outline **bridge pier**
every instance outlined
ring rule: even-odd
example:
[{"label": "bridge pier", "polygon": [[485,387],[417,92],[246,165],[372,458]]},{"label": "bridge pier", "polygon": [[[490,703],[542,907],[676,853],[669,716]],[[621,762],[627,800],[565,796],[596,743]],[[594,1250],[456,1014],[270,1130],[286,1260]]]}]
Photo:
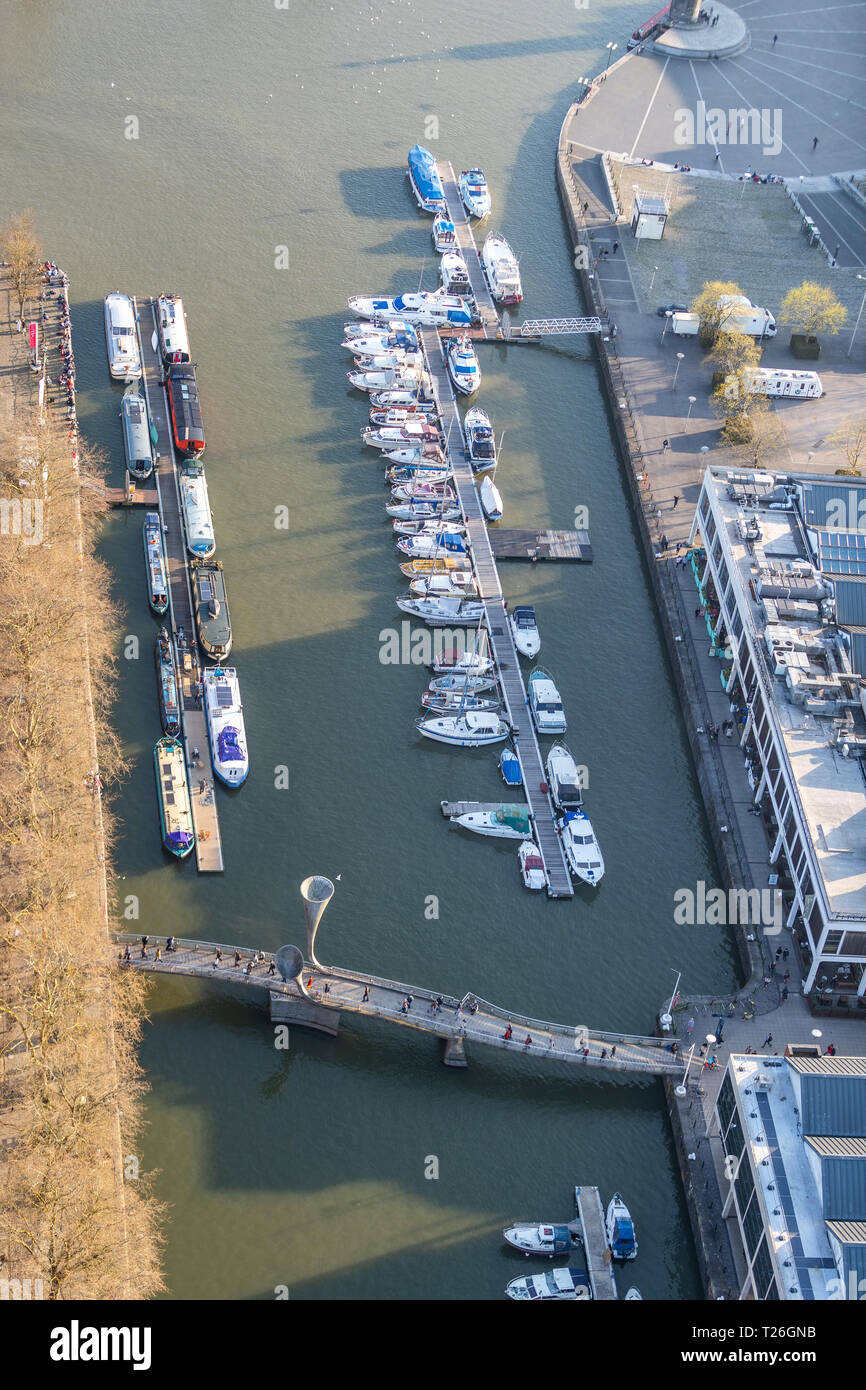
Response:
[{"label": "bridge pier", "polygon": [[270,1010],[270,1020],[274,1023],[287,1023],[321,1032],[331,1036],[337,1036],[340,1019],[340,1009],[319,1004],[314,1001],[269,990]]},{"label": "bridge pier", "polygon": [[443,1039],[444,1044],[442,1061],[445,1066],[460,1068],[466,1068],[468,1064],[465,1047],[465,1042],[462,1036],[450,1036]]}]

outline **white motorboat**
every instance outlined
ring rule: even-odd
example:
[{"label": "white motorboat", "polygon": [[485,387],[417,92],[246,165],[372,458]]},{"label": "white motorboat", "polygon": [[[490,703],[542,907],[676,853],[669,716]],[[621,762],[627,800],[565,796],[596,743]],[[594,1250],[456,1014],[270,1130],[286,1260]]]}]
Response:
[{"label": "white motorboat", "polygon": [[491,232],[486,238],[481,251],[481,262],[492,296],[497,302],[505,304],[516,304],[522,302],[523,294],[518,261],[507,241],[499,233]]},{"label": "white motorboat", "polygon": [[418,352],[419,345],[416,331],[408,325],[397,331],[393,331],[386,327],[376,327],[368,323],[360,326],[366,329],[365,333],[345,338],[342,345],[356,356],[396,351],[411,352]]},{"label": "white motorboat", "polygon": [[161,295],[157,301],[158,340],[162,359],[165,364],[191,362],[191,356],[186,317],[181,297],[173,295]]},{"label": "white motorboat", "polygon": [[[386,468],[386,481],[392,485],[400,485],[419,479],[435,484],[445,484],[452,476],[450,468],[438,466],[442,461],[432,454],[427,458],[421,451],[406,450],[385,456],[390,465]],[[390,463],[392,459],[406,461]]]},{"label": "white motorboat", "polygon": [[357,389],[373,393],[396,390],[414,392],[429,392],[431,384],[428,373],[423,368],[407,367],[405,368],[390,368],[378,370],[365,370],[348,372],[347,377],[353,386]]},{"label": "white motorboat", "polygon": [[607,1208],[605,1226],[609,1246],[613,1260],[618,1261],[634,1260],[637,1254],[637,1244],[635,1231],[631,1215],[620,1194],[615,1193]]},{"label": "white motorboat", "polygon": [[[446,503],[430,502],[410,503],[391,503],[386,505],[386,513],[395,520],[394,530],[399,530],[401,534],[418,534],[428,523],[451,522],[460,519],[459,507]],[[396,523],[410,524],[411,529],[404,529],[404,525],[397,525]]]},{"label": "white motorboat", "polygon": [[375,338],[380,341],[394,334],[405,333],[414,335],[417,346],[417,336],[413,327],[407,321],[396,319],[386,322],[365,322],[349,321],[344,324],[344,346],[351,344],[353,340],[361,338]]},{"label": "white motorboat", "polygon": [[424,369],[424,358],[421,352],[395,349],[387,351],[371,354],[359,354],[355,360],[356,369],[365,372],[385,370],[389,369],[403,371],[410,369]]},{"label": "white motorboat", "polygon": [[484,605],[476,600],[459,596],[446,596],[441,597],[411,598],[397,598],[397,605],[402,611],[419,619],[430,627],[449,626],[475,627],[484,614]]},{"label": "white motorboat", "polygon": [[414,579],[410,583],[410,592],[418,597],[457,595],[476,595],[477,585],[470,571],[461,570],[444,573],[435,573]]},{"label": "white motorboat", "polygon": [[187,548],[195,557],[208,558],[215,552],[215,539],[206,481],[202,467],[190,466],[180,471],[179,480],[181,502]]},{"label": "white motorboat", "polygon": [[391,487],[391,499],[396,502],[423,501],[442,501],[453,505],[455,498],[453,490],[447,483],[432,484],[417,480]]},{"label": "white motorboat", "polygon": [[380,409],[389,409],[395,407],[406,407],[413,411],[428,413],[435,410],[435,402],[428,389],[417,388],[389,389],[373,392],[370,397],[371,406]]},{"label": "white motorboat", "polygon": [[[409,522],[393,522],[393,529],[395,534],[418,537],[423,536],[429,536],[434,537],[438,534],[449,534],[463,537],[465,533],[465,527],[462,521],[444,521],[437,517],[432,520]],[[432,557],[417,557],[421,560],[425,560],[429,563]],[[465,563],[465,557],[461,555],[457,557]]]},{"label": "white motorboat", "polygon": [[416,144],[410,150],[408,156],[408,175],[418,205],[423,211],[436,213],[446,208],[445,196],[435,159],[430,151]]},{"label": "white motorboat", "polygon": [[501,495],[490,477],[484,476],[479,491],[481,505],[487,519],[491,521],[497,521],[501,519],[503,514],[503,505]]},{"label": "white motorboat", "polygon": [[[503,1230],[503,1238],[512,1247],[521,1251],[528,1256],[533,1254],[542,1255],[552,1258],[559,1255],[570,1254],[582,1245],[579,1223],[575,1221],[571,1223],[548,1223],[515,1221],[510,1227]],[[530,841],[528,846],[538,854],[535,845]]]},{"label": "white motorboat", "polygon": [[604,874],[604,863],[602,854],[589,819],[583,810],[566,812],[556,823],[558,830],[561,834],[563,847],[570,870],[575,877],[592,886],[597,886]]},{"label": "white motorboat", "polygon": [[401,407],[381,408],[371,407],[369,414],[370,424],[381,427],[400,426],[410,423],[428,424],[434,428],[438,427],[438,416],[434,410],[423,411],[405,406]]},{"label": "white motorboat", "polygon": [[633,1301],[642,1300],[642,1295],[637,1287],[638,1286],[631,1285],[624,1296],[624,1301]]},{"label": "white motorboat", "polygon": [[228,667],[205,668],[202,676],[205,713],[214,770],[217,777],[228,786],[240,786],[248,776],[249,764],[242,705],[236,669]]},{"label": "white motorboat", "polygon": [[531,659],[538,655],[541,645],[534,607],[530,606],[519,606],[512,610],[509,619],[516,649],[522,655]]},{"label": "white motorboat", "polygon": [[432,677],[429,681],[429,691],[434,694],[451,693],[459,695],[466,692],[473,696],[496,688],[496,680],[492,676],[476,675],[452,671],[441,675]]},{"label": "white motorboat", "polygon": [[478,834],[501,838],[522,839],[531,834],[531,825],[527,806],[517,804],[502,804],[493,811],[469,812],[452,818],[453,823]]},{"label": "white motorboat", "polygon": [[441,445],[442,438],[438,429],[424,419],[409,421],[399,424],[380,426],[368,426],[362,429],[360,433],[363,441],[367,446],[383,450],[413,445],[434,444]]},{"label": "white motorboat", "polygon": [[592,1299],[592,1293],[588,1275],[584,1270],[567,1267],[562,1267],[547,1270],[543,1273],[512,1280],[507,1286],[505,1291],[508,1297],[518,1300],[539,1301],[580,1301]]},{"label": "white motorboat", "polygon": [[483,219],[491,212],[491,199],[485,175],[481,169],[474,168],[461,171],[458,184],[461,199],[468,214],[478,219]]},{"label": "white motorboat", "polygon": [[453,553],[466,554],[468,549],[462,533],[439,531],[433,533],[423,533],[417,536],[405,537],[397,542],[397,550],[413,558],[427,558],[448,552]]},{"label": "white motorboat", "polygon": [[456,232],[454,224],[444,213],[438,213],[434,219],[431,234],[434,248],[439,254],[455,249],[457,245]]},{"label": "white motorboat", "polygon": [[462,690],[439,691],[428,689],[421,694],[421,705],[431,713],[455,713],[469,710],[476,711],[499,711],[501,702],[496,698],[465,694]]},{"label": "white motorboat", "polygon": [[458,649],[444,652],[431,663],[431,669],[438,674],[470,675],[488,677],[494,674],[493,662],[491,658],[476,651]]},{"label": "white motorboat", "polygon": [[140,379],[142,371],[135,326],[135,312],[131,299],[127,296],[116,292],[106,297],[104,303],[105,328],[109,371],[113,379],[129,382]]},{"label": "white motorboat", "polygon": [[547,778],[554,805],[563,813],[580,810],[583,803],[580,772],[572,754],[564,742],[558,741],[551,748],[547,758]]},{"label": "white motorboat", "polygon": [[458,392],[468,395],[473,394],[480,388],[481,374],[476,354],[471,341],[467,336],[450,339],[445,346],[446,365],[453,385]]},{"label": "white motorboat", "polygon": [[476,404],[467,411],[463,423],[466,450],[473,470],[477,473],[494,470],[497,462],[494,432],[489,416]]},{"label": "white motorboat", "polygon": [[416,722],[416,729],[424,736],[436,741],[462,747],[479,747],[499,742],[508,737],[509,726],[497,713],[468,711],[461,714],[423,718]]},{"label": "white motorboat", "polygon": [[544,889],[549,885],[543,859],[534,841],[525,839],[519,848],[518,854],[521,874],[524,885],[528,890],[539,891]]},{"label": "white motorboat", "polygon": [[457,250],[449,250],[442,254],[440,262],[440,280],[443,287],[447,292],[457,294],[467,299],[472,299],[469,271],[462,253]]},{"label": "white motorboat", "polygon": [[432,292],[419,291],[390,298],[380,297],[354,296],[348,300],[349,308],[361,317],[376,320],[399,317],[414,325],[435,326],[446,324],[458,326],[470,326],[472,319],[471,310],[464,300],[458,296],[448,295],[442,289]]},{"label": "white motorboat", "polygon": [[531,673],[528,680],[530,708],[536,728],[542,734],[552,734],[565,732],[567,725],[562,700],[558,690],[548,672],[540,667],[536,667]]}]

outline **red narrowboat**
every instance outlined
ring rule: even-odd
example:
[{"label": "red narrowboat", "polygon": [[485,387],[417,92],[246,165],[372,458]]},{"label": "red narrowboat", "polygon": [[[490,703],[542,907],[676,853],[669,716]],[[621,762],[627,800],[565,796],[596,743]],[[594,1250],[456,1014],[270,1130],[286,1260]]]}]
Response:
[{"label": "red narrowboat", "polygon": [[172,363],[166,370],[166,386],[168,394],[174,446],[183,457],[190,458],[197,457],[205,451],[205,440],[201,411],[194,366],[189,363]]}]

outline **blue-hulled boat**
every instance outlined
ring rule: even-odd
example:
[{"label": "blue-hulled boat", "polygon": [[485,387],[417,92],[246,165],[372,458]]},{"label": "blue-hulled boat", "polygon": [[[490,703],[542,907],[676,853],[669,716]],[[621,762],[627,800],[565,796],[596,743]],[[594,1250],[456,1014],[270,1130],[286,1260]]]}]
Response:
[{"label": "blue-hulled boat", "polygon": [[447,210],[444,192],[434,156],[425,148],[416,145],[409,151],[408,160],[409,178],[419,207],[426,212],[436,213]]},{"label": "blue-hulled boat", "polygon": [[165,559],[159,513],[147,511],[143,526],[143,537],[148,587],[148,602],[153,612],[162,617],[166,613],[168,605],[167,570]]},{"label": "blue-hulled boat", "polygon": [[505,783],[510,786],[522,786],[522,775],[520,763],[516,753],[511,747],[502,750],[499,759],[499,768]]},{"label": "blue-hulled boat", "polygon": [[180,713],[175,659],[170,636],[167,628],[163,626],[160,630],[155,643],[155,656],[158,692],[161,720],[164,731],[169,737],[178,737],[180,733]]},{"label": "blue-hulled boat", "polygon": [[614,1261],[634,1260],[637,1255],[637,1244],[634,1226],[631,1215],[620,1194],[616,1192],[607,1208],[605,1224],[608,1243]]},{"label": "blue-hulled boat", "polygon": [[167,851],[177,857],[182,858],[189,854],[194,844],[194,832],[189,791],[183,747],[178,739],[163,736],[157,743],[154,750],[154,759],[160,814],[162,842]]}]

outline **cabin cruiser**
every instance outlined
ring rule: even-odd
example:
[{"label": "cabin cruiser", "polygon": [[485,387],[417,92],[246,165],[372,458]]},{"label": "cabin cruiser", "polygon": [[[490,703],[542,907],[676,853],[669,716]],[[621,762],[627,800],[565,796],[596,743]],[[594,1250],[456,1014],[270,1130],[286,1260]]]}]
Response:
[{"label": "cabin cruiser", "polygon": [[589,819],[583,810],[568,811],[556,822],[557,830],[561,833],[563,850],[572,875],[592,886],[597,886],[604,874],[604,860]]},{"label": "cabin cruiser", "polygon": [[522,655],[531,659],[537,656],[541,646],[534,607],[530,606],[519,606],[512,610],[509,619],[516,649]]},{"label": "cabin cruiser", "polygon": [[565,732],[567,724],[560,694],[548,672],[537,666],[530,675],[528,680],[530,709],[538,733],[558,733]]},{"label": "cabin cruiser", "polygon": [[407,391],[413,394],[420,393],[428,393],[431,387],[429,375],[422,367],[408,367],[362,370],[347,372],[347,378],[356,389],[374,393],[389,391]]},{"label": "cabin cruiser", "polygon": [[531,834],[531,826],[528,809],[524,805],[514,804],[502,804],[493,811],[468,812],[452,818],[453,822],[463,828],[482,835],[504,838],[522,839]]},{"label": "cabin cruiser", "polygon": [[502,304],[516,304],[522,302],[523,296],[518,261],[507,241],[498,233],[490,232],[484,242],[481,253],[481,262],[493,299]]},{"label": "cabin cruiser", "polygon": [[200,645],[210,659],[221,662],[229,656],[232,644],[232,632],[222,562],[210,560],[192,560],[191,565],[191,576],[196,623]]},{"label": "cabin cruiser", "polygon": [[206,559],[213,555],[215,548],[215,539],[204,470],[198,467],[188,467],[179,474],[179,485],[187,548],[193,556]]},{"label": "cabin cruiser", "polygon": [[620,1194],[615,1193],[606,1211],[605,1228],[609,1246],[613,1260],[618,1261],[634,1260],[637,1254],[637,1242],[631,1215]]},{"label": "cabin cruiser", "polygon": [[456,231],[454,224],[445,213],[438,213],[434,219],[431,232],[434,248],[439,254],[455,249],[457,245]]},{"label": "cabin cruiser", "polygon": [[408,325],[397,330],[393,330],[386,327],[379,328],[367,323],[359,326],[367,330],[362,334],[346,338],[341,345],[356,356],[361,355],[398,351],[409,352],[417,352],[419,348],[418,338],[414,329]]},{"label": "cabin cruiser", "polygon": [[505,1291],[508,1297],[518,1300],[541,1301],[579,1301],[592,1299],[592,1292],[588,1275],[584,1270],[568,1267],[561,1267],[548,1270],[541,1274],[537,1274],[513,1280],[508,1284]]},{"label": "cabin cruiser", "polygon": [[445,595],[445,596],[398,598],[397,605],[403,612],[418,618],[429,626],[453,626],[474,627],[484,615],[484,605],[476,600],[458,595]]},{"label": "cabin cruiser", "polygon": [[171,638],[167,627],[162,626],[158,634],[155,645],[155,658],[160,715],[163,731],[170,737],[179,737],[181,730],[181,725],[176,664]]},{"label": "cabin cruiser", "polygon": [[489,476],[484,476],[479,491],[480,502],[486,518],[491,521],[497,521],[501,519],[503,514],[503,504],[501,494]]},{"label": "cabin cruiser", "polygon": [[417,203],[423,211],[437,213],[446,209],[446,202],[443,188],[434,157],[430,151],[416,144],[410,150],[408,156],[408,175]]},{"label": "cabin cruiser", "polygon": [[443,252],[440,263],[440,282],[447,293],[460,295],[468,299],[472,298],[471,285],[468,268],[462,254],[456,250]]},{"label": "cabin cruiser", "polygon": [[434,473],[441,473],[442,480],[450,478],[453,471],[443,450],[436,444],[429,445],[392,449],[382,453],[382,458],[386,466],[386,477],[390,478],[392,473],[397,473],[399,464],[406,466],[411,474],[423,474],[428,481],[434,481]]},{"label": "cabin cruiser", "polygon": [[442,483],[434,484],[414,480],[408,483],[395,486],[391,488],[391,496],[394,501],[406,502],[411,501],[445,501],[453,503],[455,499],[455,495],[450,485]]},{"label": "cabin cruiser", "polygon": [[463,394],[472,395],[479,389],[481,378],[480,369],[475,351],[468,336],[449,340],[445,347],[446,364],[450,378],[456,390]]},{"label": "cabin cruiser", "polygon": [[494,666],[491,658],[475,651],[461,650],[457,649],[441,653],[431,664],[431,669],[438,674],[448,674],[490,677],[494,676]]},{"label": "cabin cruiser", "polygon": [[517,1222],[503,1231],[503,1237],[508,1244],[528,1255],[533,1254],[543,1255],[552,1258],[558,1255],[570,1254],[582,1244],[579,1223],[577,1221],[566,1224],[525,1223]]},{"label": "cabin cruiser", "polygon": [[642,1300],[642,1295],[637,1287],[638,1286],[631,1285],[624,1296],[624,1301],[633,1301]]},{"label": "cabin cruiser", "polygon": [[448,295],[441,289],[434,292],[421,291],[399,295],[393,298],[356,296],[349,299],[348,307],[361,317],[375,320],[400,317],[411,323],[426,326],[449,324],[460,326],[469,326],[473,318],[467,303],[458,296]]},{"label": "cabin cruiser", "polygon": [[462,554],[467,554],[467,546],[462,534],[454,532],[434,532],[404,538],[397,542],[398,550],[412,557],[428,558],[447,552]]},{"label": "cabin cruiser", "polygon": [[463,570],[446,573],[435,573],[412,580],[409,587],[412,594],[421,597],[458,594],[473,595],[477,594],[477,585],[470,571]]},{"label": "cabin cruiser", "polygon": [[499,759],[499,769],[505,784],[511,786],[521,786],[523,782],[522,768],[516,750],[512,748],[502,749]]},{"label": "cabin cruiser", "polygon": [[173,444],[179,453],[188,458],[194,458],[202,454],[205,448],[205,439],[202,416],[194,367],[189,363],[173,363],[166,371],[166,386],[169,402]]},{"label": "cabin cruiser", "polygon": [[154,760],[160,816],[162,843],[168,852],[179,858],[185,857],[192,850],[195,840],[189,791],[183,747],[179,739],[166,736],[159,739],[154,748]]},{"label": "cabin cruiser", "polygon": [[364,372],[385,370],[389,369],[403,371],[413,368],[419,370],[424,369],[424,358],[422,352],[399,349],[394,349],[372,354],[360,354],[355,359],[356,369]]},{"label": "cabin cruiser", "polygon": [[[459,507],[448,503],[428,502],[410,503],[390,503],[385,506],[386,513],[395,520],[394,529],[404,534],[416,534],[429,523],[457,521],[460,517]],[[404,529],[407,522],[413,529]],[[398,526],[397,522],[404,524]]]},{"label": "cabin cruiser", "polygon": [[370,425],[379,426],[400,426],[409,423],[427,424],[434,428],[438,427],[439,416],[434,409],[426,410],[420,410],[416,407],[404,407],[381,408],[371,407],[369,414]]},{"label": "cabin cruiser", "polygon": [[249,765],[242,705],[236,669],[228,667],[207,668],[203,674],[203,701],[213,765],[215,775],[227,786],[240,786],[248,775]]},{"label": "cabin cruiser", "polygon": [[451,468],[441,468],[433,457],[428,463],[423,457],[418,457],[418,451],[400,451],[402,452],[388,457],[401,458],[401,453],[414,460],[410,463],[390,465],[386,470],[386,479],[390,485],[400,485],[421,478],[430,483],[446,483],[451,476]]},{"label": "cabin cruiser", "polygon": [[449,534],[463,537],[467,531],[462,520],[449,521],[439,516],[431,519],[406,522],[396,520],[391,524],[395,534],[403,536],[434,536],[438,534]]},{"label": "cabin cruiser", "polygon": [[524,885],[528,890],[539,891],[544,889],[549,885],[543,859],[533,840],[524,840],[519,847],[518,854],[521,874]]},{"label": "cabin cruiser", "polygon": [[428,711],[438,713],[454,713],[468,710],[477,711],[497,711],[501,708],[499,698],[468,695],[461,690],[437,691],[431,689],[422,692],[421,703]]},{"label": "cabin cruiser", "polygon": [[495,469],[497,461],[494,434],[489,416],[476,404],[467,411],[463,423],[466,451],[473,470],[478,473]]},{"label": "cabin cruiser", "polygon": [[153,471],[153,451],[145,401],[134,383],[130,383],[125,390],[121,404],[121,418],[123,442],[127,469],[131,477],[139,481],[146,479]]},{"label": "cabin cruiser", "polygon": [[491,210],[491,200],[485,176],[482,170],[475,168],[461,171],[458,184],[461,199],[468,214],[473,217],[481,219],[487,216]]},{"label": "cabin cruiser", "polygon": [[454,671],[433,677],[429,681],[429,693],[436,695],[447,693],[461,694],[468,691],[472,696],[496,688],[496,680],[488,676],[464,674]]},{"label": "cabin cruiser", "polygon": [[565,743],[558,740],[551,748],[547,758],[547,778],[553,803],[560,812],[579,811],[583,803],[580,774],[573,756]]},{"label": "cabin cruiser", "polygon": [[411,445],[434,444],[441,444],[442,437],[438,429],[423,419],[399,424],[380,426],[368,426],[362,429],[360,433],[363,441],[367,446],[384,450]]},{"label": "cabin cruiser", "polygon": [[158,338],[162,360],[165,365],[173,363],[188,363],[191,359],[186,317],[181,297],[171,295],[161,295],[157,301],[157,316]]},{"label": "cabin cruiser", "polygon": [[141,377],[142,371],[135,326],[135,313],[131,298],[116,292],[105,297],[104,304],[105,328],[109,369],[112,379],[126,381],[137,380]]},{"label": "cabin cruiser", "polygon": [[375,338],[379,341],[394,334],[403,333],[415,335],[415,341],[417,347],[417,336],[411,325],[404,320],[395,319],[387,322],[365,322],[349,321],[344,324],[344,345],[354,351],[352,346],[353,340],[361,338]]},{"label": "cabin cruiser", "polygon": [[418,719],[415,727],[423,735],[435,741],[462,747],[479,747],[499,742],[508,736],[509,726],[497,713],[468,711],[461,714]]},{"label": "cabin cruiser", "polygon": [[153,612],[162,617],[168,609],[168,595],[167,568],[159,513],[147,511],[143,525],[143,539],[148,589],[148,602]]},{"label": "cabin cruiser", "polygon": [[440,555],[433,557],[420,557],[400,564],[401,573],[412,579],[426,575],[452,573],[457,571],[470,572],[468,557],[464,555]]},{"label": "cabin cruiser", "polygon": [[396,407],[404,407],[412,411],[426,412],[435,411],[436,403],[431,393],[428,384],[427,388],[392,388],[373,392],[370,397],[371,406],[377,409],[390,409]]}]

